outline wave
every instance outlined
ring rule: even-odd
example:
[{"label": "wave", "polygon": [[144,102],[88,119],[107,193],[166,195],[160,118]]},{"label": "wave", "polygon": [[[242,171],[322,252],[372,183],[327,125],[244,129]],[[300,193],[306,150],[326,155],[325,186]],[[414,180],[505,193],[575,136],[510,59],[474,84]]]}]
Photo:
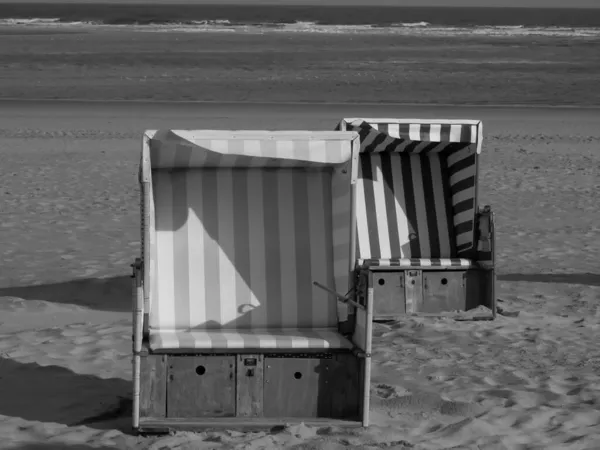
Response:
[{"label": "wave", "polygon": [[419,22],[395,23],[388,25],[369,24],[353,25],[327,24],[310,21],[278,22],[236,22],[228,19],[178,21],[155,19],[113,19],[108,23],[101,21],[70,21],[57,18],[0,18],[0,26],[19,27],[84,27],[109,28],[113,27],[128,28],[135,31],[156,32],[217,32],[221,31],[257,33],[274,32],[342,34],[354,34],[358,33],[377,34],[444,36],[482,35],[493,36],[545,36],[568,37],[600,37],[600,27],[577,28],[565,27],[540,27],[520,25],[509,25],[487,26],[483,25],[467,26],[437,26],[425,21]]}]

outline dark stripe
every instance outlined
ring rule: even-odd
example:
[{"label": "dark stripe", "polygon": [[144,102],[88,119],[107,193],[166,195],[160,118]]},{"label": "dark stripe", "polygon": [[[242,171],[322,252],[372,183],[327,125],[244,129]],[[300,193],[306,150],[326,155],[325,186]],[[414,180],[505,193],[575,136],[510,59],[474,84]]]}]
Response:
[{"label": "dark stripe", "polygon": [[409,243],[411,253],[411,257],[416,257],[420,256],[420,247],[419,243],[417,215],[413,181],[412,176],[411,163],[411,159],[410,155],[401,155],[402,180],[405,197],[406,213],[409,229],[409,234],[411,229],[417,233],[416,239],[411,239]]},{"label": "dark stripe", "polygon": [[422,154],[437,153],[436,149],[441,146],[441,143],[437,142],[430,142],[432,143],[427,144],[420,153]]},{"label": "dark stripe", "polygon": [[387,123],[381,123],[383,124],[378,124],[378,128],[379,132],[387,134],[389,134],[389,127]]},{"label": "dark stripe", "polygon": [[471,232],[473,229],[473,222],[471,221],[466,221],[459,224],[454,227],[455,233],[457,236],[461,234]]},{"label": "dark stripe", "polygon": [[420,127],[420,140],[423,141],[430,141],[431,139],[431,125],[429,124],[421,124]]},{"label": "dark stripe", "polygon": [[476,162],[475,155],[473,154],[456,162],[447,168],[451,176],[461,171],[470,167],[474,166]]},{"label": "dark stripe", "polygon": [[[246,286],[239,282],[236,286],[236,303],[238,313],[243,310],[244,305],[249,305],[251,300],[250,292],[247,286],[251,286],[250,266],[251,262],[250,254],[249,225],[249,208],[247,196],[248,182],[248,170],[232,170],[233,207],[234,215],[233,232],[234,230],[234,249],[236,274]],[[251,326],[251,311],[243,316],[239,316],[235,324],[237,329]]]},{"label": "dark stripe", "polygon": [[[396,215],[396,204],[394,188],[394,183],[392,169],[392,162],[390,153],[381,153],[381,164],[384,186],[384,195],[385,201],[389,234],[390,246],[390,253],[391,257],[401,256],[401,247],[399,239],[399,227]],[[396,154],[394,157],[398,157]]]},{"label": "dark stripe", "polygon": [[278,171],[273,170],[263,171],[263,202],[265,233],[265,276],[267,277],[266,296],[266,305],[260,305],[266,308],[267,323],[274,327],[282,323],[281,280],[281,272],[280,253],[279,248],[280,244],[279,201]]},{"label": "dark stripe", "polygon": [[437,267],[442,265],[442,262],[440,258],[430,258],[431,265]]},{"label": "dark stripe", "polygon": [[[297,290],[298,294],[296,307],[297,311],[296,316],[299,323],[295,326],[300,326],[310,323],[312,319],[312,302],[308,301],[312,295],[311,264],[311,253],[313,250],[310,245],[310,220],[308,186],[309,182],[314,183],[318,172],[308,172],[301,170],[295,170],[290,174],[293,178],[293,200],[295,205],[294,212],[295,234],[294,232],[295,244],[297,283]],[[321,281],[326,284],[330,282],[328,278]],[[320,249],[314,249],[314,251],[320,251]]]},{"label": "dark stripe", "polygon": [[470,210],[474,208],[474,200],[473,198],[469,198],[458,203],[453,207],[453,211],[455,215]]},{"label": "dark stripe", "polygon": [[460,259],[451,259],[451,266],[460,266],[461,264]]},{"label": "dark stripe", "polygon": [[441,256],[439,232],[437,220],[437,213],[436,209],[430,158],[426,156],[420,156],[424,196],[424,200],[426,207],[426,214],[429,237],[430,249],[428,256],[437,258]]},{"label": "dark stripe", "polygon": [[[377,148],[387,139],[387,135],[382,133],[378,133],[371,143],[367,146],[366,146],[364,151],[370,153],[368,152],[373,152],[377,151]],[[377,133],[377,131],[373,129],[372,133]]]},{"label": "dark stripe", "polygon": [[202,220],[205,228],[204,245],[205,289],[205,302],[206,322],[205,326],[208,328],[221,328],[221,304],[219,256],[219,237],[218,206],[219,196],[217,178],[218,170],[203,170],[202,175],[202,192],[197,194],[202,196]]},{"label": "dark stripe", "polygon": [[461,128],[461,132],[460,141],[470,143],[471,141],[471,130],[472,126],[470,125],[462,125]]},{"label": "dark stripe", "polygon": [[419,258],[410,258],[410,265],[413,266],[420,266],[421,264],[421,262]]},{"label": "dark stripe", "polygon": [[392,142],[387,145],[384,151],[385,152],[389,153],[396,152],[398,147],[402,145],[405,141],[406,140],[395,138]]},{"label": "dark stripe", "polygon": [[447,163],[447,156],[441,154],[439,160],[440,158],[441,173],[443,178],[442,182],[443,188],[443,196],[444,196],[446,220],[448,225],[447,234],[448,232],[448,242],[450,242],[450,257],[456,255],[456,240],[453,232],[454,228],[454,215],[458,213],[456,211],[452,205],[452,193],[450,187],[450,180]]},{"label": "dark stripe", "polygon": [[192,150],[190,146],[177,144],[176,146],[173,163],[173,168],[185,168],[189,167]]},{"label": "dark stripe", "polygon": [[[189,304],[189,299],[190,295],[189,288],[188,242],[187,229],[188,206],[186,182],[187,180],[186,172],[182,171],[176,171],[169,175],[172,188],[173,222],[173,227],[174,239],[172,251],[173,262],[175,321],[176,327],[189,326],[190,311]],[[182,164],[186,162],[184,160],[180,160]]]},{"label": "dark stripe", "polygon": [[399,137],[405,140],[409,140],[410,138],[410,125],[408,124],[399,124]]},{"label": "dark stripe", "polygon": [[421,142],[419,141],[412,141],[411,143],[406,146],[404,151],[410,153],[415,151],[415,150]]},{"label": "dark stripe", "polygon": [[450,124],[443,124],[441,125],[440,136],[440,141],[443,142],[448,142],[450,138],[451,126]]},{"label": "dark stripe", "polygon": [[[333,228],[333,221],[331,213],[333,205],[332,204],[332,171],[322,171],[320,175],[321,188],[320,191],[323,196],[324,220],[325,218],[324,229],[327,237],[326,240],[326,244],[329,243],[329,247],[325,250],[329,253],[331,264],[325,264],[325,274],[324,274],[328,284],[333,287],[335,280],[335,276],[333,270],[333,262],[334,260],[332,242],[333,242],[332,232]],[[327,311],[328,316],[327,321],[328,323],[335,322],[335,318],[337,313],[336,307],[330,302]],[[310,323],[312,323],[313,318],[312,303],[311,305],[311,310]],[[310,287],[312,290],[312,280],[310,280]],[[341,289],[345,289],[344,285]]]},{"label": "dark stripe", "polygon": [[475,184],[475,180],[474,176],[473,176],[465,178],[465,179],[451,185],[451,194],[452,196],[466,189],[472,188]]},{"label": "dark stripe", "polygon": [[377,216],[375,208],[375,202],[374,185],[371,161],[372,155],[366,154],[360,154],[361,161],[363,182],[367,220],[367,227],[370,244],[370,256],[376,258],[380,258],[381,254],[379,241],[378,230]]}]

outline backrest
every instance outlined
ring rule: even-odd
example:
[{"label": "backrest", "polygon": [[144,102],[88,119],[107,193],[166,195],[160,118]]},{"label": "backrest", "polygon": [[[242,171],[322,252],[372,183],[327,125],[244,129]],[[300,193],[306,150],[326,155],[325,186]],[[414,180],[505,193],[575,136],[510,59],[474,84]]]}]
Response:
[{"label": "backrest", "polygon": [[350,267],[350,232],[351,212],[349,167],[354,139],[358,143],[356,133],[317,132],[310,134],[294,132],[188,132],[170,131],[149,138],[147,151],[150,156],[150,188],[153,194],[154,222],[154,246],[150,249],[152,265],[149,327],[160,330],[221,328],[242,329],[289,328],[325,328],[337,326],[336,301],[326,292],[313,286],[314,280],[343,292],[347,290]]},{"label": "backrest", "polygon": [[357,259],[438,258],[469,257],[473,249],[477,166],[477,156],[480,146],[481,124],[476,121],[453,122],[449,121],[406,121],[390,119],[344,119],[337,129],[358,131],[361,140],[356,198]]}]

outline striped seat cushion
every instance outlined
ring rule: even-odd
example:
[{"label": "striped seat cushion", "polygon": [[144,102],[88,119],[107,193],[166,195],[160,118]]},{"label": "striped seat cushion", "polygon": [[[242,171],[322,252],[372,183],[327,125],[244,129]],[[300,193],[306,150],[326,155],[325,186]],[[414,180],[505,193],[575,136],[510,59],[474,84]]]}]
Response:
[{"label": "striped seat cushion", "polygon": [[460,267],[469,268],[473,264],[471,260],[462,258],[392,258],[388,259],[359,259],[357,263],[358,267],[371,267],[375,266],[382,267]]},{"label": "striped seat cushion", "polygon": [[335,330],[329,329],[289,329],[253,330],[224,330],[164,331],[150,331],[150,349],[155,350],[191,349],[195,350],[204,349],[216,350],[214,349],[269,349],[278,350],[301,349],[349,349],[353,347],[352,343]]}]

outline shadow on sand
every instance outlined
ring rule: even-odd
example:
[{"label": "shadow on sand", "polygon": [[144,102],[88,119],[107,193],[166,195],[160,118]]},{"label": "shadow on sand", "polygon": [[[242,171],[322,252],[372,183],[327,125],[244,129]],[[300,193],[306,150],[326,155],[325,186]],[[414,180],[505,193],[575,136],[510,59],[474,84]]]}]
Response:
[{"label": "shadow on sand", "polygon": [[130,312],[132,307],[132,279],[128,276],[118,276],[120,277],[82,279],[59,283],[30,286],[0,288],[0,296],[10,296],[22,298],[26,300],[41,300],[53,303],[78,305],[101,311],[122,312]]},{"label": "shadow on sand", "polygon": [[24,443],[14,446],[10,447],[11,450],[114,450],[118,448],[114,446],[110,447],[106,446],[94,446],[82,444],[67,444],[62,442],[60,443]]},{"label": "shadow on sand", "polygon": [[574,284],[578,284],[592,286],[600,286],[600,275],[598,274],[585,273],[575,274],[520,274],[514,273],[512,274],[506,274],[498,275],[497,278],[500,281],[514,281],[518,282],[522,281],[527,282],[551,283]]},{"label": "shadow on sand", "polygon": [[78,426],[82,425],[101,430],[117,429],[125,433],[131,433],[131,382],[118,378],[102,378],[92,375],[84,375],[75,373],[69,369],[57,366],[41,366],[36,363],[23,363],[0,357],[0,415],[25,419],[25,420],[65,424],[69,426]]}]

